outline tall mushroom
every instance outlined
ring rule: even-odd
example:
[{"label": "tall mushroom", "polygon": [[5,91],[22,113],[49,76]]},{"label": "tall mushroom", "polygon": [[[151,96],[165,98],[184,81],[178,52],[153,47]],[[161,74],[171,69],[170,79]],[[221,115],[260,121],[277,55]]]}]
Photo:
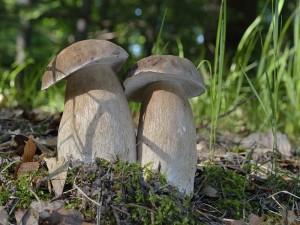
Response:
[{"label": "tall mushroom", "polygon": [[122,65],[127,59],[128,55],[124,49],[110,42],[101,40],[85,40],[73,44],[62,51],[51,61],[47,67],[42,80],[42,89],[46,89],[63,79],[67,80],[64,111],[60,124],[58,136],[58,156],[62,156],[68,160],[77,160],[85,162],[91,162],[97,157],[106,159],[110,161],[118,159],[126,160],[132,162],[136,161],[136,151],[134,126],[126,97],[115,73],[120,69]]},{"label": "tall mushroom", "polygon": [[188,99],[199,95],[205,90],[201,76],[195,66],[189,60],[169,55],[153,55],[139,61],[128,73],[126,80],[124,81],[125,93],[128,99],[142,102],[137,138],[138,146],[138,160],[144,165],[153,161],[153,168],[159,170],[167,175],[169,183],[178,187],[180,191],[188,194],[193,191],[196,166],[196,131],[194,123],[194,119]]}]

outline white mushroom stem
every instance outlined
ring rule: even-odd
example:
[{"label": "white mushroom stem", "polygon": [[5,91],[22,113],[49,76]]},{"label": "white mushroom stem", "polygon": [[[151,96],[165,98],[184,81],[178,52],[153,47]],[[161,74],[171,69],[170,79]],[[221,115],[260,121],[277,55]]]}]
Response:
[{"label": "white mushroom stem", "polygon": [[67,80],[67,86],[64,110],[59,129],[58,140],[58,156],[63,156],[67,160],[79,160],[85,162],[91,162],[97,157],[103,158],[112,161],[119,159],[126,160],[132,162],[136,161],[136,156],[135,135],[133,122],[123,90],[117,79],[116,75],[110,67],[103,65],[96,64],[82,69],[69,76]]},{"label": "white mushroom stem", "polygon": [[193,191],[196,166],[196,131],[192,111],[189,102],[185,96],[181,86],[175,82],[161,81],[150,84],[146,89],[144,93],[138,131],[138,158],[142,165],[153,162],[153,168],[159,170],[166,175],[169,183],[178,187],[180,191],[188,194]]}]

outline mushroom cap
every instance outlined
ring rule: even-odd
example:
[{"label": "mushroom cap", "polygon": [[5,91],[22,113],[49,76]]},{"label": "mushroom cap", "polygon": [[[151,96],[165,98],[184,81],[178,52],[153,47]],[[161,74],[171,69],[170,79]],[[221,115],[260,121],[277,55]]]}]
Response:
[{"label": "mushroom cap", "polygon": [[124,62],[127,60],[128,56],[127,52],[122,48],[111,42],[103,40],[90,39],[74,43],[60,52],[57,56],[54,57],[48,65],[42,79],[42,85],[41,90],[46,89],[55,84],[59,81],[67,77],[73,73],[83,68],[93,65],[98,64],[107,65],[111,67],[115,72],[119,71]]},{"label": "mushroom cap", "polygon": [[152,55],[137,62],[128,72],[125,81],[124,80],[125,93],[128,99],[135,101],[141,101],[143,96],[143,91],[146,86],[154,82],[161,81],[166,81],[179,82],[182,86],[186,97],[190,98],[198,96],[204,92],[205,90],[201,74],[199,72],[192,62],[185,58],[180,58],[176,56],[170,55]]}]

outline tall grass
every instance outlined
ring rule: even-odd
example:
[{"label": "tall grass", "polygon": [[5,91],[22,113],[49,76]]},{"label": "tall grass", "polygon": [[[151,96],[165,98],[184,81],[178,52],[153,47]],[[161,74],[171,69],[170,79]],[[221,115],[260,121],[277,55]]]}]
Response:
[{"label": "tall grass", "polygon": [[[10,69],[4,69],[0,68],[1,75],[0,78],[0,94],[3,99],[1,104],[6,107],[12,108],[15,107],[21,107],[25,109],[33,109],[40,108],[45,111],[52,112],[63,111],[65,85],[61,84],[55,85],[44,92],[40,90],[41,86],[41,78],[47,64],[43,63],[35,63],[33,59],[29,58],[21,64],[13,64]],[[18,87],[16,82],[16,78],[20,73],[24,73],[24,78],[22,87]]]},{"label": "tall grass", "polygon": [[216,133],[218,125],[218,119],[219,115],[222,96],[223,73],[224,63],[225,52],[226,30],[226,20],[227,22],[226,15],[227,12],[226,7],[226,0],[222,0],[220,12],[219,16],[216,43],[214,63],[213,70],[213,76],[211,79],[210,90],[211,110],[212,108],[211,119],[210,145],[210,150],[214,150],[213,145],[216,141]]},{"label": "tall grass", "polygon": [[168,41],[163,47],[162,35],[165,22],[167,14],[168,8],[166,8],[163,16],[159,32],[157,38],[157,39],[153,46],[152,50],[152,54],[161,54],[165,51],[167,44],[168,46]]},{"label": "tall grass", "polygon": [[[272,15],[273,17],[267,33],[264,37],[259,33],[255,34],[256,36],[260,35],[261,45],[261,56],[259,60],[257,60],[257,68],[255,76],[252,75],[251,80],[252,85],[251,86],[252,92],[255,88],[259,96],[259,102],[266,114],[264,121],[260,118],[254,115],[249,111],[249,118],[255,119],[263,125],[259,128],[261,129],[269,125],[271,127],[274,137],[276,136],[277,130],[279,128],[293,137],[300,131],[299,116],[299,90],[300,82],[297,78],[300,72],[297,60],[297,56],[299,53],[298,42],[299,44],[299,18],[299,6],[289,18],[282,23],[280,15],[284,4],[284,0],[272,1],[273,10]],[[292,28],[292,21],[294,21],[294,43],[285,38],[287,30]],[[277,145],[275,137],[274,148],[276,151]],[[249,83],[250,79],[246,76]],[[250,105],[252,106],[256,104],[255,103]]]},{"label": "tall grass", "polygon": [[3,103],[2,104],[7,107],[13,107],[18,105],[19,104],[17,96],[18,96],[18,88],[16,83],[16,79],[19,73],[20,74],[26,68],[30,65],[32,65],[34,61],[30,58],[27,59],[27,60],[20,64],[13,64],[10,69],[8,69],[0,68],[1,73],[0,80],[0,92]]},{"label": "tall grass", "polygon": [[[287,3],[283,0],[274,0],[272,1],[267,1],[263,10],[252,23],[245,32],[238,45],[237,50],[231,60],[227,58],[225,53],[225,61],[229,63],[224,67],[222,81],[218,81],[220,74],[209,80],[205,79],[206,83],[210,88],[208,93],[209,99],[201,97],[192,102],[193,110],[203,117],[211,116],[209,123],[213,128],[212,136],[214,139],[216,126],[218,131],[222,128],[236,133],[241,122],[248,132],[254,132],[271,128],[274,136],[276,137],[277,130],[284,132],[293,140],[299,137],[300,129],[300,81],[299,77],[300,71],[300,21],[299,23],[300,8],[299,3],[292,14],[287,18],[281,17],[283,6]],[[233,109],[237,104],[238,108],[221,120],[217,116]],[[209,74],[209,68],[204,67],[203,62],[199,70],[204,74]],[[216,57],[220,59],[220,48],[216,46]],[[270,13],[265,9],[272,4],[273,11]],[[245,99],[252,99],[241,105],[238,104]],[[216,74],[216,60],[215,58],[213,74]],[[293,31],[293,38],[287,35]],[[274,151],[276,151],[276,138],[274,144]],[[250,98],[253,94],[257,99]],[[219,33],[221,33],[221,27],[219,24]],[[266,22],[271,17],[269,24]],[[209,105],[213,106],[211,108],[207,107]],[[229,123],[230,127],[226,127]]]}]

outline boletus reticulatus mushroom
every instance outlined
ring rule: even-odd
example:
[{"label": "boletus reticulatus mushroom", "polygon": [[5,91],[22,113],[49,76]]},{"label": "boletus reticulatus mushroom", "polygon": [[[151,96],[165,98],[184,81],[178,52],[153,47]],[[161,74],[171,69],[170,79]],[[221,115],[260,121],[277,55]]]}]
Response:
[{"label": "boletus reticulatus mushroom", "polygon": [[100,40],[85,40],[73,44],[63,50],[51,61],[47,67],[42,80],[42,89],[48,88],[63,79],[67,80],[64,109],[58,133],[58,156],[62,156],[67,160],[76,160],[86,162],[91,162],[97,157],[112,161],[120,159],[132,162],[136,161],[136,150],[134,126],[126,97],[120,83],[117,78],[116,73],[121,67],[128,57],[127,52],[120,47],[108,41]]},{"label": "boletus reticulatus mushroom", "polygon": [[173,185],[178,187],[181,192],[189,194],[193,191],[196,166],[196,131],[192,111],[188,99],[199,95],[205,91],[201,75],[193,64],[187,59],[169,55],[154,55],[141,60],[129,70],[126,80],[124,81],[125,93],[128,99],[140,102],[142,102],[139,122],[137,142],[138,158],[142,165],[153,162],[153,168],[159,170],[167,175],[168,182]]}]

